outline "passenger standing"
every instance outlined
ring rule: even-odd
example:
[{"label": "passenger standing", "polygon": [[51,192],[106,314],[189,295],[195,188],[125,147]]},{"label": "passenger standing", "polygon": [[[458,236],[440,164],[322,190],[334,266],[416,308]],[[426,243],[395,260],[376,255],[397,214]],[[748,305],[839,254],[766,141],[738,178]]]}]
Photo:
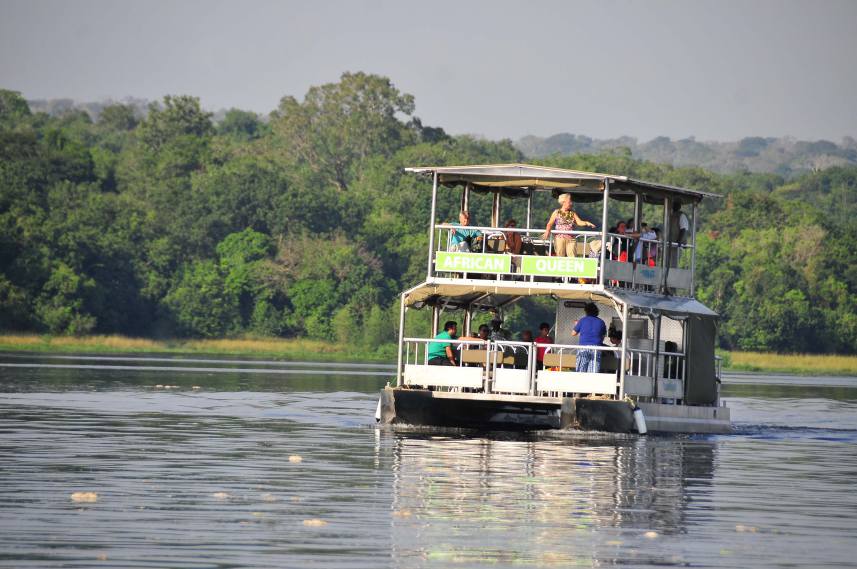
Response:
[{"label": "passenger standing", "polygon": [[634,254],[634,263],[642,263],[647,261],[649,257],[649,251],[651,246],[656,238],[655,232],[649,228],[647,223],[643,222],[641,224],[639,233],[631,234],[638,239]]},{"label": "passenger standing", "polygon": [[543,321],[539,326],[539,336],[535,339],[535,343],[538,345],[537,352],[537,361],[538,369],[542,369],[544,366],[544,358],[548,345],[552,345],[554,343],[553,338],[549,335],[550,331],[550,325]]},{"label": "passenger standing", "polygon": [[[585,317],[577,321],[572,332],[572,336],[580,336],[579,346],[601,346],[607,331],[606,324],[598,317],[599,311],[596,305],[591,302],[584,305]],[[580,348],[577,353],[576,366],[576,372],[584,372],[599,373],[601,354],[600,350]]]},{"label": "passenger standing", "polygon": [[656,227],[653,230],[655,242],[650,244],[648,255],[646,262],[647,266],[653,267],[657,266],[657,261],[659,248],[659,244],[662,238],[662,234],[660,228]]},{"label": "passenger standing", "polygon": [[[681,210],[682,205],[680,200],[676,200],[673,204],[672,213],[670,221],[668,237],[669,241],[669,267],[677,267],[680,259],[681,245],[686,244],[688,235],[690,231],[689,221],[687,217]],[[672,245],[676,243],[680,245]]]},{"label": "passenger standing", "polygon": [[[584,226],[594,228],[594,224],[579,217],[573,209],[573,202],[570,194],[561,194],[558,199],[561,207],[553,212],[547,224],[546,229],[542,237],[543,240],[548,239],[552,231],[558,231],[569,232],[574,231],[576,226]],[[563,233],[554,235],[554,249],[556,256],[575,256],[575,236],[568,233]]]},{"label": "passenger standing", "polygon": [[627,262],[628,258],[629,240],[624,237],[627,235],[627,225],[625,221],[619,221],[615,228],[614,233],[623,237],[613,237],[612,258],[620,262]]},{"label": "passenger standing", "polygon": [[[521,253],[523,243],[522,238],[520,233],[513,231],[506,231],[504,234],[507,252],[513,255],[520,255]],[[515,219],[508,219],[504,226],[506,228],[515,229],[517,223]]]}]

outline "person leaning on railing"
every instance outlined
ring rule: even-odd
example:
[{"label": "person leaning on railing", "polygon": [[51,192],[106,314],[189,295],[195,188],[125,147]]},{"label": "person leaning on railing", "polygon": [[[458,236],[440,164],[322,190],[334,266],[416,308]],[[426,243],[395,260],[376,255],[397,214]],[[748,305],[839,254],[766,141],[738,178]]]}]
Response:
[{"label": "person leaning on railing", "polygon": [[457,338],[457,323],[454,321],[447,321],[444,326],[444,330],[436,335],[433,339],[441,341],[429,343],[427,362],[430,365],[453,366],[458,365],[455,357],[455,353],[450,342],[443,342],[443,340],[455,340],[482,341],[482,338],[470,337]]},{"label": "person leaning on railing", "polygon": [[[576,226],[583,226],[594,228],[595,224],[582,219],[573,209],[573,202],[570,194],[561,194],[558,199],[560,205],[559,209],[554,210],[547,224],[546,229],[541,239],[545,240],[548,239],[551,231],[574,231]],[[575,256],[575,239],[574,235],[564,233],[555,235],[555,252],[556,256]]]},{"label": "person leaning on railing", "polygon": [[[450,239],[450,252],[470,252],[472,249],[473,241],[482,234],[480,231],[475,229],[457,229],[452,232]],[[452,225],[459,225],[464,227],[469,225],[471,217],[469,211],[463,210],[459,213],[459,224],[452,223]]]}]

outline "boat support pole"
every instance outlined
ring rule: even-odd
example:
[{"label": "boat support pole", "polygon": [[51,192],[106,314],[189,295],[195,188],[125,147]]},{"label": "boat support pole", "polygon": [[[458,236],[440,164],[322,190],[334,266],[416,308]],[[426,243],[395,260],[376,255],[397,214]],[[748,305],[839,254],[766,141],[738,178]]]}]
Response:
[{"label": "boat support pole", "polygon": [[693,298],[695,294],[695,276],[696,254],[696,235],[697,225],[698,203],[694,202],[692,206],[691,237],[690,235],[691,247],[691,259],[690,268],[691,272],[690,281],[690,297]]},{"label": "boat support pole", "polygon": [[642,207],[643,209],[642,197],[639,192],[635,191],[634,218],[634,226],[632,229],[635,231],[639,231],[642,217]]},{"label": "boat support pole", "polygon": [[531,188],[528,193],[527,203],[526,226],[527,230],[531,228],[531,215],[533,196],[534,192]]},{"label": "boat support pole", "polygon": [[600,258],[599,283],[603,288],[605,281],[605,262],[606,258],[607,236],[608,212],[608,204],[610,184],[610,179],[604,179],[603,200],[602,225],[601,233],[602,237],[600,251]]},{"label": "boat support pole", "polygon": [[472,320],[472,311],[473,309],[471,305],[468,305],[464,313],[464,333],[463,335],[467,336],[471,336]]},{"label": "boat support pole", "polygon": [[661,240],[659,246],[660,248],[658,261],[661,268],[661,277],[660,290],[662,294],[668,293],[667,283],[669,268],[669,258],[672,252],[671,249],[670,228],[671,218],[671,211],[673,200],[668,196],[664,198],[664,213]]},{"label": "boat support pole", "polygon": [[659,395],[658,390],[658,380],[659,362],[661,355],[660,350],[661,324],[662,314],[656,313],[654,324],[654,332],[652,362],[652,370],[651,375],[653,382],[653,399],[656,401]]},{"label": "boat support pole", "polygon": [[403,363],[402,361],[404,345],[405,311],[406,311],[405,302],[405,294],[403,293],[400,297],[399,335],[398,342],[397,374],[396,381],[397,387],[401,387],[403,383]]},{"label": "boat support pole", "polygon": [[431,203],[430,225],[428,257],[427,276],[430,279],[433,275],[434,252],[435,242],[435,221],[437,200],[438,178],[437,172],[433,172],[433,183]]},{"label": "boat support pole", "polygon": [[622,338],[620,355],[619,374],[619,399],[622,400],[625,396],[625,385],[626,367],[627,347],[628,339],[627,334],[628,328],[627,324],[629,315],[628,303],[623,303],[622,314]]}]

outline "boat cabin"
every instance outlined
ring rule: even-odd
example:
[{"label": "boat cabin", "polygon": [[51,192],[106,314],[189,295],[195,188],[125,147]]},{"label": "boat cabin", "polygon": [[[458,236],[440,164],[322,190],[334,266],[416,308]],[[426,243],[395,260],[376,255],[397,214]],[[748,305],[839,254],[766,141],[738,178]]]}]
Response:
[{"label": "boat cabin", "polygon": [[[421,390],[425,396],[464,406],[457,411],[443,411],[444,420],[458,427],[478,422],[557,427],[563,400],[599,399],[620,402],[629,398],[646,409],[653,429],[720,432],[728,425],[728,408],[707,425],[719,403],[719,364],[714,353],[717,315],[694,298],[696,229],[700,200],[717,194],[641,181],[623,176],[519,164],[406,168],[431,180],[431,208],[425,282],[402,293],[396,383],[397,390]],[[546,297],[555,307],[550,346],[514,337],[473,338],[472,321],[482,311],[501,321],[505,311],[522,298]],[[593,303],[613,338],[598,346],[585,346],[587,359],[596,351],[601,363],[582,367],[580,337],[571,333],[589,303]],[[454,365],[433,365],[428,362],[438,334],[451,314],[456,315],[458,339],[443,340],[455,350]],[[431,310],[431,332],[426,338],[407,333],[406,312],[421,309]],[[450,199],[441,192],[457,192],[458,220],[440,219],[438,213],[441,196],[450,212]],[[415,418],[399,406],[394,411],[401,421],[437,423],[439,418]],[[490,219],[474,220],[468,214],[481,199],[481,212],[490,211]],[[523,213],[520,224],[505,223],[511,210]],[[546,221],[561,215],[564,222],[546,227]],[[486,416],[473,410],[478,401]],[[506,406],[498,416],[497,403]]]}]

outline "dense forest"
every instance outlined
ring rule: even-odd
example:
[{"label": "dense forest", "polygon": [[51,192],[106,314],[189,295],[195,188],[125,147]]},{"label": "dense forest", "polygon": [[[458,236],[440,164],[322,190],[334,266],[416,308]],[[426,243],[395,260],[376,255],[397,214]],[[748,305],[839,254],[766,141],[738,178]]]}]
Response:
[{"label": "dense forest", "polygon": [[[348,72],[337,82],[311,88],[301,100],[287,95],[267,118],[232,108],[218,122],[191,96],[168,96],[142,114],[132,105],[116,104],[100,108],[97,119],[74,107],[55,115],[33,111],[19,92],[0,91],[0,325],[4,330],[67,334],[106,333],[156,337],[282,336],[336,339],[371,348],[391,342],[395,335],[397,292],[418,282],[425,274],[429,193],[428,183],[402,171],[405,166],[523,161],[522,153],[513,143],[447,135],[442,128],[425,126],[415,114],[414,98],[397,90],[388,78]],[[857,194],[857,166],[836,166],[788,178],[772,173],[716,174],[697,167],[677,167],[638,160],[627,148],[599,153],[541,158],[538,163],[627,175],[722,193],[725,199],[708,201],[703,213],[698,259],[701,299],[724,316],[719,339],[724,348],[785,351],[857,353],[857,226],[852,222]],[[440,217],[452,220],[458,203],[451,191],[441,204]],[[530,325],[523,308],[512,314],[510,325]],[[486,219],[489,203],[476,205],[475,220]],[[546,218],[553,205],[539,202],[536,211]]]},{"label": "dense forest", "polygon": [[805,141],[787,137],[748,137],[732,142],[699,141],[692,137],[676,140],[661,136],[645,142],[627,136],[611,139],[595,139],[582,135],[563,133],[547,137],[526,136],[517,141],[516,146],[529,158],[539,158],[554,155],[568,155],[584,153],[599,153],[628,149],[633,157],[643,160],[680,166],[691,166],[700,167],[719,173],[731,173],[742,171],[765,173],[773,173],[787,177],[837,166],[857,166],[857,140],[847,136],[839,143],[825,140]]}]

